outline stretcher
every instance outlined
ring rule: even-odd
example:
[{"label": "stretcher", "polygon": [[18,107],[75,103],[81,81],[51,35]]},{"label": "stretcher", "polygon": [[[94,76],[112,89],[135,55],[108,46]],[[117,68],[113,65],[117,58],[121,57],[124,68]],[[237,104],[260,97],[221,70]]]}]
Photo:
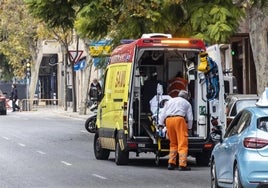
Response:
[{"label": "stretcher", "polygon": [[142,115],[142,126],[145,130],[147,134],[151,139],[152,141],[151,146],[148,146],[148,152],[149,150],[154,153],[155,153],[155,165],[159,165],[160,158],[163,157],[167,156],[169,153],[169,141],[166,137],[166,133],[161,131],[163,127],[160,127],[158,122],[159,116],[164,105],[163,101],[168,100],[171,98],[169,95],[156,95],[151,99],[150,103],[150,107],[151,113],[146,113]]},{"label": "stretcher", "polygon": [[151,121],[151,125],[150,127],[153,134],[154,134],[155,140],[154,144],[156,145],[155,150],[155,163],[158,167],[160,160],[160,158],[163,157],[167,156],[169,153],[169,140],[166,136],[166,133],[160,132],[162,131],[160,127],[156,124],[156,122],[152,116],[149,116],[149,120]]}]

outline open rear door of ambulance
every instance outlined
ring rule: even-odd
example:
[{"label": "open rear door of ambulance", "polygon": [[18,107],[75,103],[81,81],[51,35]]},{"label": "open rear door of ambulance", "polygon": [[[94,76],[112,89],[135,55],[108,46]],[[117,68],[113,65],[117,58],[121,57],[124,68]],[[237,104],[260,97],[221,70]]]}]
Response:
[{"label": "open rear door of ambulance", "polygon": [[[211,116],[212,117],[218,118],[218,125],[222,125],[222,129],[220,130],[224,131],[225,130],[226,122],[225,112],[224,93],[224,79],[222,65],[221,56],[220,47],[217,43],[216,45],[214,45],[207,47],[206,51],[207,51],[209,57],[212,58],[213,62],[214,60],[218,66],[219,86],[219,93],[218,97],[214,99],[209,101],[209,105]],[[213,126],[211,124],[211,130]],[[225,132],[221,133],[224,134],[224,133]]]}]

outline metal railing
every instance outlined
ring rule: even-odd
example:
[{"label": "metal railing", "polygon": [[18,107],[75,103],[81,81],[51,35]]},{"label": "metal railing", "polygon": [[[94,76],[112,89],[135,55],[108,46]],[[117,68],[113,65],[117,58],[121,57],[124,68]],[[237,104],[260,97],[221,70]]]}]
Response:
[{"label": "metal railing", "polygon": [[57,99],[22,99],[20,102],[20,106],[23,112],[24,111],[28,111],[37,110],[39,108],[58,108],[58,104],[59,100]]}]

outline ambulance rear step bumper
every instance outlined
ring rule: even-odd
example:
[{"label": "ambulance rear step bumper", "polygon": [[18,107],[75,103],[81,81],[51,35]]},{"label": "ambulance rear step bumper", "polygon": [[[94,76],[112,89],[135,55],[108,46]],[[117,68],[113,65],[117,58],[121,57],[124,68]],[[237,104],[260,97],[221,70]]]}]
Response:
[{"label": "ambulance rear step bumper", "polygon": [[153,144],[153,142],[151,138],[150,137],[138,136],[140,137],[137,136],[133,137],[133,139],[127,141],[128,149],[128,150],[138,152],[154,152],[156,150],[157,146],[156,144]]},{"label": "ambulance rear step bumper", "polygon": [[138,142],[136,143],[143,142],[151,142],[152,144],[152,139],[150,137],[144,136],[133,136],[133,138],[134,142]]}]

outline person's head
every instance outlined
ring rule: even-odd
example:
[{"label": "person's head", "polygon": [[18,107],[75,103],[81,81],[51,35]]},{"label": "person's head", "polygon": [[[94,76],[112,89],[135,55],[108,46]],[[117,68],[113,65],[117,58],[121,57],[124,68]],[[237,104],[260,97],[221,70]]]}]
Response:
[{"label": "person's head", "polygon": [[95,84],[99,83],[98,82],[98,81],[95,77],[93,80],[94,85]]},{"label": "person's head", "polygon": [[178,97],[181,97],[187,100],[189,100],[190,96],[189,92],[185,90],[180,90],[179,95],[178,93]]}]

